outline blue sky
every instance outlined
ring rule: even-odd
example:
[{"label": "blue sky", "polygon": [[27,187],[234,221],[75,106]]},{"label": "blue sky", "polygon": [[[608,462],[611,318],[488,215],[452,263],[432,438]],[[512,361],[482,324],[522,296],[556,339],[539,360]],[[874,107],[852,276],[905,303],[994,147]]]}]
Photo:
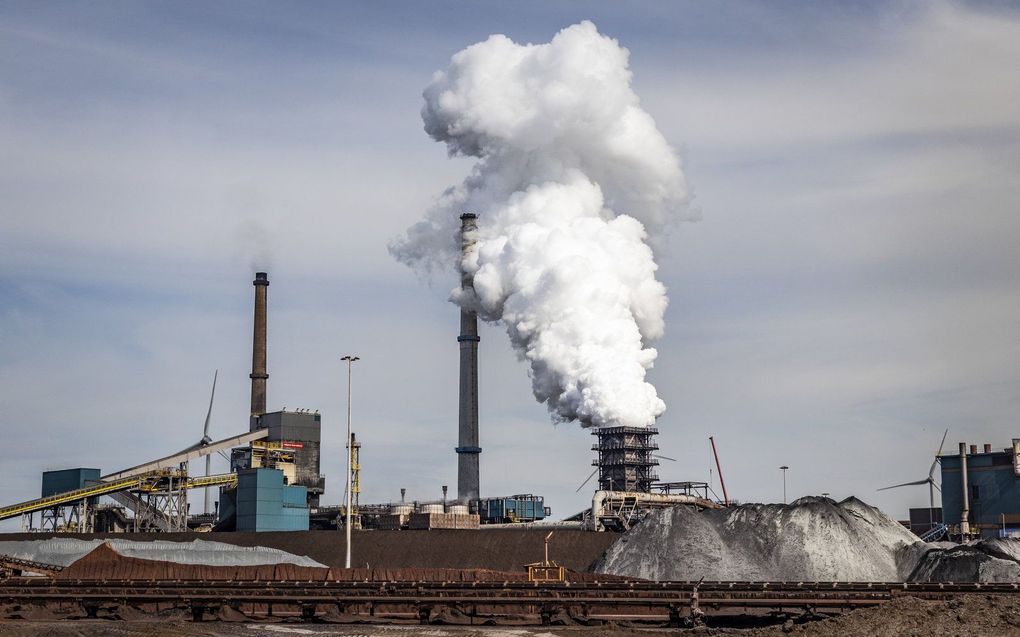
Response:
[{"label": "blue sky", "polygon": [[[320,408],[326,428],[327,503],[340,500],[345,375],[338,356],[356,352],[354,425],[364,443],[364,500],[438,497],[441,484],[455,485],[457,310],[445,300],[454,280],[425,285],[390,257],[385,246],[471,168],[421,131],[421,91],[457,51],[494,33],[536,43],[585,18],[630,50],[635,91],[682,158],[701,220],[674,228],[657,255],[671,302],[652,380],[669,408],[659,423],[664,479],[708,480],[708,435],[716,435],[731,495],[748,502],[781,500],[780,465],[790,465],[789,494],[857,495],[899,517],[927,500],[923,489],[875,493],[877,487],[923,477],[944,427],[952,428],[947,442],[1009,444],[1020,405],[1020,221],[1016,212],[1020,193],[1020,11],[1011,3],[411,3],[12,3],[0,7],[0,426],[6,437],[2,503],[33,497],[44,469],[93,465],[111,471],[191,444],[200,434],[213,369],[221,370],[212,430],[224,436],[246,428],[253,270],[270,270],[270,406]],[[542,492],[558,515],[579,510],[588,496],[573,491],[590,470],[589,434],[574,425],[552,426],[499,327],[485,327],[481,346],[482,484],[485,493]]]}]

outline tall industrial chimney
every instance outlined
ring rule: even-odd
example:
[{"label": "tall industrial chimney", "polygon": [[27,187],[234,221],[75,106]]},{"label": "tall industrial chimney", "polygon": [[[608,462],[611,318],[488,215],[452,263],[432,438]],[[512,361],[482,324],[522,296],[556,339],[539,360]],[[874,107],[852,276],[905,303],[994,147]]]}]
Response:
[{"label": "tall industrial chimney", "polygon": [[[479,340],[476,312],[461,308],[461,327],[458,339],[460,350],[459,425],[459,445],[456,449],[458,456],[458,500],[464,505],[479,498],[479,455],[482,451],[479,446],[477,352]],[[461,217],[462,256],[467,254],[474,244],[475,233],[477,229],[477,214],[465,213]],[[473,275],[462,270],[461,279],[461,290],[470,290],[473,286]]]},{"label": "tall industrial chimney", "polygon": [[270,283],[266,272],[257,272],[254,282],[255,292],[252,371],[250,375],[251,381],[251,399],[250,430],[258,429],[257,418],[266,412],[266,388],[268,376],[267,369],[267,289]]}]

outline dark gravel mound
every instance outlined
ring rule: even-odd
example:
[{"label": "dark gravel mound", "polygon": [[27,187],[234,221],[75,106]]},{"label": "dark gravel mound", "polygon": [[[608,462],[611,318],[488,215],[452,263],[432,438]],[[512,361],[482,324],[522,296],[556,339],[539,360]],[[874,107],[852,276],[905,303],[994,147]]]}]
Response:
[{"label": "dark gravel mound", "polygon": [[982,582],[997,583],[1020,582],[1020,540],[1009,538],[1001,539],[977,540],[967,544],[955,546],[936,545],[930,548],[923,556],[909,577],[910,581],[927,582]]}]

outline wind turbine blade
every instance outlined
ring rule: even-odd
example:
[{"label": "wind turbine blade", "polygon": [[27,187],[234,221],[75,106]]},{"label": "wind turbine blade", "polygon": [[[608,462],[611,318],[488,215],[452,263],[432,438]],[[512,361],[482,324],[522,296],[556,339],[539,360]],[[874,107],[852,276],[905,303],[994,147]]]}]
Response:
[{"label": "wind turbine blade", "polygon": [[649,454],[656,458],[665,460],[670,461],[676,462],[676,459],[662,455],[656,454]]},{"label": "wind turbine blade", "polygon": [[940,494],[941,492],[941,488],[933,482],[932,481],[931,486],[934,487]]},{"label": "wind turbine blade", "polygon": [[588,477],[581,484],[576,490],[575,493],[580,491],[596,474],[599,471],[597,466]]},{"label": "wind turbine blade", "polygon": [[945,440],[947,436],[948,432],[948,427],[944,433],[942,440],[940,443],[939,449],[935,456],[935,457],[929,471],[929,479],[933,477],[934,473],[936,467],[939,462],[939,458],[941,455]]},{"label": "wind turbine blade", "polygon": [[923,485],[929,483],[929,479],[922,480],[905,483],[890,486],[877,489],[879,491],[902,487],[906,486]]},{"label": "wind turbine blade", "polygon": [[214,377],[208,410],[204,425],[203,436],[203,442],[208,438],[211,416],[215,394],[216,383],[218,375],[218,368],[214,373]]}]

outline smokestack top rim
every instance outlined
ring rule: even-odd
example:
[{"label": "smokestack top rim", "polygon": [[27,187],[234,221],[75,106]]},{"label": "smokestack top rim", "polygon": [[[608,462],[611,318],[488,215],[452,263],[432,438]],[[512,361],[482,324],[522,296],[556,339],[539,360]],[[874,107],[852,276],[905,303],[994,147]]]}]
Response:
[{"label": "smokestack top rim", "polygon": [[478,217],[478,213],[466,212],[461,215],[460,218],[462,220],[477,219]]},{"label": "smokestack top rim", "polygon": [[265,272],[256,272],[255,276],[255,280],[253,280],[253,285],[260,286],[258,285],[269,286],[268,274]]}]

